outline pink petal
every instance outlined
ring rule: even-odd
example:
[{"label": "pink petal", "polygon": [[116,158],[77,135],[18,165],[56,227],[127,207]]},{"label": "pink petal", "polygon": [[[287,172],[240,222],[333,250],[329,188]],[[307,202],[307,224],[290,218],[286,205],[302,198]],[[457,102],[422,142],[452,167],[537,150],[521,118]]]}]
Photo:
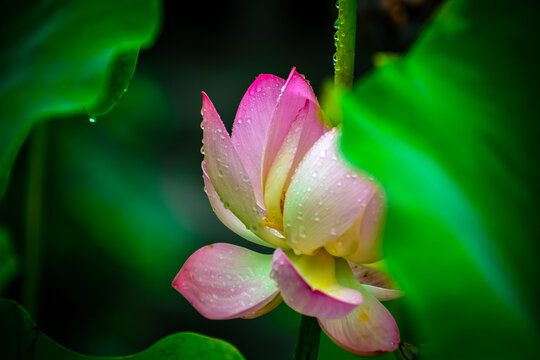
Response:
[{"label": "pink petal", "polygon": [[271,259],[270,255],[259,254],[250,250],[229,244],[217,243],[200,249],[190,256],[175,278],[172,284],[203,316],[212,319],[228,319],[242,317],[257,312],[273,301],[278,294],[278,290],[269,275],[271,270]]},{"label": "pink petal", "polygon": [[237,112],[234,123],[231,137],[238,154],[251,181],[257,202],[262,206],[263,202],[262,180],[261,176],[262,170],[263,150],[272,116],[276,107],[279,96],[286,81],[273,75],[262,74],[251,85],[242,99]]},{"label": "pink petal", "polygon": [[360,212],[353,224],[340,236],[331,242],[325,245],[326,250],[335,256],[342,257],[348,260],[359,264],[363,264],[375,262],[381,258],[381,246],[380,241],[385,217],[386,207],[385,197],[383,196],[381,187],[374,185],[371,193],[364,203],[366,204]]},{"label": "pink petal", "polygon": [[395,322],[389,311],[373,296],[363,288],[362,293],[364,299],[363,303],[343,318],[337,319],[327,319],[319,318],[319,323],[324,332],[338,345],[348,351],[361,356],[370,356],[392,351],[398,347],[399,343],[399,331]]},{"label": "pink petal", "polygon": [[270,124],[270,129],[265,144],[262,173],[263,175],[263,189],[269,171],[280,148],[293,122],[297,117],[300,110],[306,106],[306,100],[318,104],[317,100],[310,85],[304,77],[296,72],[294,67],[289,76],[280,96]]},{"label": "pink petal", "polygon": [[291,252],[286,253],[279,248],[274,251],[271,277],[275,280],[285,302],[296,311],[306,315],[327,318],[339,318],[346,315],[362,302],[362,296],[358,291],[341,286],[337,281],[334,257],[322,250],[316,256],[295,255]]},{"label": "pink petal", "polygon": [[291,127],[277,155],[274,160],[268,175],[264,191],[264,201],[268,220],[277,225],[283,230],[282,222],[283,199],[290,182],[294,170],[314,143],[320,138],[325,131],[325,128],[319,116],[320,108],[317,104],[307,100],[305,107],[301,109]]},{"label": "pink petal", "polygon": [[232,212],[224,207],[209,178],[206,172],[206,165],[204,161],[202,163],[203,176],[205,187],[205,191],[209,199],[211,205],[216,215],[223,224],[238,235],[249,241],[263,246],[272,247],[270,244],[261,239],[248,229],[246,227]]},{"label": "pink petal", "polygon": [[205,155],[206,170],[216,192],[219,196],[225,208],[230,210],[249,230],[265,241],[276,246],[286,246],[283,239],[278,237],[262,224],[262,219],[259,213],[250,178],[245,170],[238,154],[233,146],[230,138],[219,116],[207,95],[203,91],[203,105],[202,109],[203,121],[203,139]]},{"label": "pink petal", "polygon": [[284,231],[289,245],[296,250],[306,254],[312,253],[320,247],[342,235],[353,223],[365,206],[366,202],[371,196],[377,185],[365,175],[361,175],[347,164],[339,152],[337,143],[339,134],[336,128],[326,133],[313,145],[297,168],[285,197],[284,212]]},{"label": "pink petal", "polygon": [[350,264],[352,271],[359,283],[363,284],[363,287],[379,300],[382,301],[392,300],[400,297],[404,295],[403,291],[399,290],[394,280],[391,275],[385,272],[376,270],[365,266],[361,266],[350,262]]}]

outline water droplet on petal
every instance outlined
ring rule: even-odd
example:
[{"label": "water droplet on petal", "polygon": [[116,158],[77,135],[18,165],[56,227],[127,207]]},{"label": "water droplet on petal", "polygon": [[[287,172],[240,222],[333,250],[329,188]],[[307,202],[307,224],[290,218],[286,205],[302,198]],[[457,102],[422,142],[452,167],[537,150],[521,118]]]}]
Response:
[{"label": "water droplet on petal", "polygon": [[204,144],[202,147],[201,145],[200,152],[200,153],[204,155],[205,153]]}]

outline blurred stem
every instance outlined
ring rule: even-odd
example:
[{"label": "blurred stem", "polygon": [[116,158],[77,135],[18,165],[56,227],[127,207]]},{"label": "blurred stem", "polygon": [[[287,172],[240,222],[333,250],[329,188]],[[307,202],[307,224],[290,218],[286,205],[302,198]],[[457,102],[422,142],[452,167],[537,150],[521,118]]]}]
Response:
[{"label": "blurred stem", "polygon": [[321,330],[319,326],[318,321],[315,317],[305,316],[307,315],[301,315],[301,320],[297,338],[295,350],[293,358],[295,360],[316,360],[318,356],[319,345]]},{"label": "blurred stem", "polygon": [[45,153],[47,138],[46,129],[44,124],[38,124],[34,129],[30,136],[29,147],[27,176],[25,236],[22,303],[32,316],[36,319],[37,311],[37,304],[41,263],[41,239],[42,217],[43,188]]},{"label": "blurred stem", "polygon": [[339,90],[349,90],[352,88],[354,76],[354,65],[356,33],[357,0],[338,0],[336,3],[338,10],[337,30],[335,34],[335,41],[336,51],[334,61],[334,71],[335,69],[334,84],[335,88]]}]

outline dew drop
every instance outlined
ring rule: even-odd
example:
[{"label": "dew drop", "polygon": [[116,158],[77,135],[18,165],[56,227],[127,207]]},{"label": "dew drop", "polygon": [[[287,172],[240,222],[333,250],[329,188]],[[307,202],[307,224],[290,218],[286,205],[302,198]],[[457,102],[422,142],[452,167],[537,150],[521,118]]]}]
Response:
[{"label": "dew drop", "polygon": [[339,25],[339,20],[336,20],[334,23],[334,28],[337,29],[338,29]]},{"label": "dew drop", "polygon": [[218,175],[219,177],[223,177],[223,172],[220,168],[218,171]]},{"label": "dew drop", "polygon": [[330,230],[330,235],[335,236],[333,235],[337,235],[336,229],[332,227]]},{"label": "dew drop", "polygon": [[339,9],[340,4],[339,0],[337,1],[336,2],[336,8]]},{"label": "dew drop", "polygon": [[228,202],[224,202],[223,204],[225,208],[225,209],[229,209],[230,207],[230,203]]},{"label": "dew drop", "polygon": [[303,225],[300,225],[298,229],[299,233],[298,234],[301,238],[305,238],[306,237],[306,233],[305,228]]},{"label": "dew drop", "polygon": [[96,123],[96,118],[92,117],[88,117],[90,118],[88,119],[90,123]]},{"label": "dew drop", "polygon": [[293,250],[296,256],[297,255],[301,255],[302,253],[300,250],[294,249]]},{"label": "dew drop", "polygon": [[202,145],[200,149],[200,153],[204,155],[205,153],[204,145]]}]

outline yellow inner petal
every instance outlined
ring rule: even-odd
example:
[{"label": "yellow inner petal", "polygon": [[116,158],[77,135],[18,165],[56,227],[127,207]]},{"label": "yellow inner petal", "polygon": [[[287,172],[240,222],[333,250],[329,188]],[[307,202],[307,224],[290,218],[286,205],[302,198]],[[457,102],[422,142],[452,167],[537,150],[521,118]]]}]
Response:
[{"label": "yellow inner petal", "polygon": [[296,255],[289,252],[287,255],[294,267],[313,289],[322,290],[329,292],[343,288],[337,281],[335,267],[335,258],[322,248],[318,253],[312,256],[306,255]]},{"label": "yellow inner petal", "polygon": [[301,122],[295,122],[284,141],[270,169],[264,185],[264,200],[266,211],[266,221],[270,227],[280,231],[283,231],[283,207],[285,194],[290,182],[290,178],[289,173],[291,169],[295,156],[302,130]]}]

